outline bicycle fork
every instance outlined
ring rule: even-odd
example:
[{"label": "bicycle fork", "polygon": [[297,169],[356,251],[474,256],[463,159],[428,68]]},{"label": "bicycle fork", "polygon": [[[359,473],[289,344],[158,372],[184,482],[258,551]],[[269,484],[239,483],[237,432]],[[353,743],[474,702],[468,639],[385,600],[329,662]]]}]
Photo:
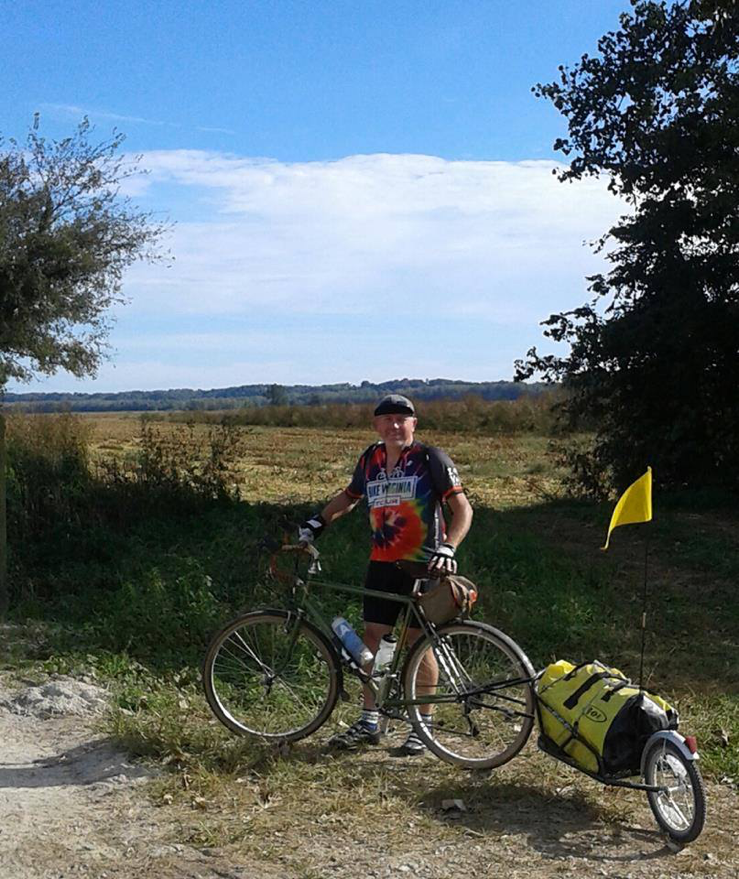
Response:
[{"label": "bicycle fork", "polygon": [[437,663],[440,678],[443,678],[458,699],[463,702],[463,716],[468,726],[470,737],[477,738],[480,734],[480,727],[474,722],[471,712],[470,700],[468,690],[472,680],[450,645],[444,641],[443,637],[438,637],[436,645],[431,648]]}]

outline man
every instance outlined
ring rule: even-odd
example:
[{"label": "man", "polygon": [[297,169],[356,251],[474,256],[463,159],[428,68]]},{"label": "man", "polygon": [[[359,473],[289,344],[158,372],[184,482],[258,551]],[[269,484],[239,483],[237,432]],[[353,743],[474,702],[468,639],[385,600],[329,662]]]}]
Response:
[{"label": "man", "polygon": [[[456,571],[455,551],[469,530],[473,514],[452,460],[441,450],[413,440],[417,422],[413,403],[404,396],[392,394],[383,398],[374,410],[373,426],[381,439],[361,454],[349,486],[340,492],[317,514],[304,523],[299,530],[299,540],[312,543],[330,523],[354,509],[362,496],[367,498],[372,536],[372,549],[365,585],[369,589],[406,594],[411,592],[415,579],[394,564],[400,560],[424,562],[432,574]],[[396,621],[401,605],[395,601],[365,597],[363,607],[365,627],[363,641],[374,655],[383,635],[391,631]],[[330,744],[335,747],[350,748],[379,742],[378,715],[372,694],[365,688],[363,714],[346,732],[332,738]],[[401,750],[409,755],[423,753],[424,745],[412,731]],[[430,690],[436,683],[438,671],[433,656],[425,660],[425,674]],[[441,504],[445,502],[452,514],[447,532]],[[422,720],[430,725],[432,721],[430,706],[422,706]],[[410,633],[412,643],[421,632],[413,628]]]}]

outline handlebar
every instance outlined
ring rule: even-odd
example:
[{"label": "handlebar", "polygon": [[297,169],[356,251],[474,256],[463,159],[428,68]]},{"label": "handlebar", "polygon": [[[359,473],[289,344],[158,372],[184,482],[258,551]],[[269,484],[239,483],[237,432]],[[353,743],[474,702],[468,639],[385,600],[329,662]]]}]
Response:
[{"label": "handlebar", "polygon": [[312,563],[317,563],[320,556],[319,552],[313,544],[301,543],[299,544],[285,544],[280,546],[276,551],[271,554],[269,564],[269,569],[271,573],[276,579],[286,581],[291,579],[288,575],[278,570],[277,563],[277,559],[281,553],[300,553],[310,556]]},{"label": "handlebar", "polygon": [[[275,578],[285,581],[289,580],[289,576],[279,571],[277,567],[277,559],[281,553],[300,553],[310,556],[313,564],[319,563],[320,554],[315,545],[308,543],[301,543],[297,544],[285,544],[278,547],[270,556],[269,569]],[[396,566],[415,579],[436,580],[443,576],[443,572],[437,571],[429,571],[425,563],[400,560],[395,562]]]}]

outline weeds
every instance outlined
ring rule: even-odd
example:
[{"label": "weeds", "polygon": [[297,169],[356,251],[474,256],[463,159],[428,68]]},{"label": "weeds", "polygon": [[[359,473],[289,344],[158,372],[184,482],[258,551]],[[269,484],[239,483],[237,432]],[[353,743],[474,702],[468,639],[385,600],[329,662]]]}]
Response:
[{"label": "weeds", "polygon": [[114,456],[99,457],[97,465],[102,485],[115,487],[129,503],[133,501],[170,510],[184,506],[189,509],[210,501],[235,501],[240,497],[235,468],[242,452],[242,437],[228,424],[211,425],[204,434],[196,430],[195,423],[188,423],[176,431],[168,430],[146,419],[141,419],[136,451],[122,458]]},{"label": "weeds", "polygon": [[89,493],[92,482],[90,471],[90,451],[91,425],[67,414],[42,419],[32,416],[15,416],[7,418],[8,493],[9,535],[12,543],[26,542],[36,539],[63,523],[65,527],[71,527],[79,518],[79,508]]}]

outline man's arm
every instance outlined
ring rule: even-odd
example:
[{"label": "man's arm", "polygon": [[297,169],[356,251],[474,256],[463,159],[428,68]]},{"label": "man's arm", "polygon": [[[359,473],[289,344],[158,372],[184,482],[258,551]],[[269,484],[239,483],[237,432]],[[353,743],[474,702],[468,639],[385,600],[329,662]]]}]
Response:
[{"label": "man's arm", "polygon": [[360,499],[351,497],[346,491],[342,490],[333,498],[332,498],[320,513],[327,525],[354,509]]},{"label": "man's arm", "polygon": [[434,488],[441,501],[449,506],[452,516],[443,545],[447,546],[452,548],[451,557],[468,532],[473,518],[473,510],[463,490],[457,469],[452,460],[446,452],[436,447],[429,446],[427,449],[429,470]]},{"label": "man's arm", "polygon": [[298,527],[298,540],[302,543],[313,543],[320,535],[326,526],[352,510],[358,502],[360,498],[354,498],[343,490],[333,497],[320,513],[315,514]]},{"label": "man's arm", "polygon": [[450,544],[456,549],[461,543],[469,531],[473,517],[473,510],[464,492],[457,492],[448,496],[447,503],[452,513],[452,517],[446,538],[445,543]]},{"label": "man's arm", "polygon": [[447,497],[446,502],[451,510],[452,518],[449,524],[447,535],[444,542],[438,546],[429,559],[428,568],[432,575],[438,575],[443,573],[454,574],[457,570],[457,563],[454,557],[457,548],[468,532],[473,518],[473,510],[468,500],[463,492],[457,491]]}]

